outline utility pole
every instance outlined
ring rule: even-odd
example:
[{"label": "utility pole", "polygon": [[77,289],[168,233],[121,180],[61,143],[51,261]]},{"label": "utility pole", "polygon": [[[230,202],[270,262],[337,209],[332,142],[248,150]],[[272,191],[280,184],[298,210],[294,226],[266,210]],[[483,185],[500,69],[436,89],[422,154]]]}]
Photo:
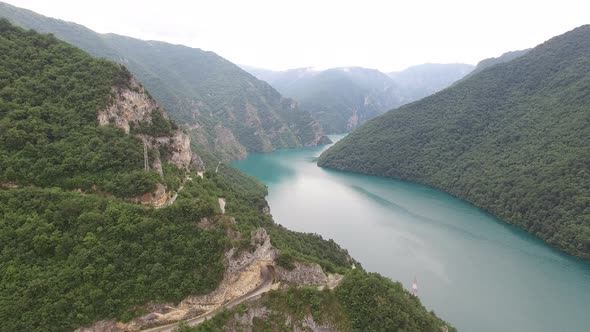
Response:
[{"label": "utility pole", "polygon": [[149,167],[148,152],[147,143],[144,142],[144,168],[146,172],[149,172]]}]

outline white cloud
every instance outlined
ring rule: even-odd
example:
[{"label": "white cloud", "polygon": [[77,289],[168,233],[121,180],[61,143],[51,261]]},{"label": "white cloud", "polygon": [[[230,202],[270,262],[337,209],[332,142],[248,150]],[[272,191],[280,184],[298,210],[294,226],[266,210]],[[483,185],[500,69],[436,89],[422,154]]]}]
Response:
[{"label": "white cloud", "polygon": [[470,1],[447,0],[443,1],[405,0],[378,1],[374,0],[354,1],[301,0],[293,1],[268,0],[160,1],[130,1],[6,0],[11,4],[33,10],[41,14],[79,23],[99,32],[112,32],[139,38],[161,40],[213,51],[236,63],[274,69],[283,69],[299,67],[331,67],[362,66],[388,71],[402,69],[411,65],[429,62],[447,63],[452,62],[475,63],[484,58],[499,55],[503,52],[531,47],[580,25],[588,23],[589,2],[572,0],[550,1],[520,1],[516,0]]}]

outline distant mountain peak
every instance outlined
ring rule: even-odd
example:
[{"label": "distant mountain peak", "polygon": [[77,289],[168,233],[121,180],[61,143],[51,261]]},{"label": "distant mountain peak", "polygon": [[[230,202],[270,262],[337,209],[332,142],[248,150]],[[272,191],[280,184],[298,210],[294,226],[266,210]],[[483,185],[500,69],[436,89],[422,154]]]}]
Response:
[{"label": "distant mountain peak", "polygon": [[[348,66],[329,68],[322,71],[312,67],[304,67],[281,71],[276,71],[242,66],[245,70],[274,87],[284,95],[296,99],[300,104],[302,109],[306,110],[313,114],[329,133],[338,133],[350,131],[366,121],[390,109],[415,100],[435,92],[447,86],[461,78],[473,69],[472,65],[455,64],[449,65],[431,64],[412,67],[406,71],[412,71],[404,79],[404,72],[394,77],[375,69],[356,66]],[[409,81],[417,76],[415,83]]]},{"label": "distant mountain peak", "polygon": [[477,74],[483,70],[498,64],[503,63],[509,62],[527,53],[527,52],[531,50],[529,47],[529,49],[519,50],[506,52],[501,55],[502,56],[489,58],[480,61],[475,68],[467,77]]}]

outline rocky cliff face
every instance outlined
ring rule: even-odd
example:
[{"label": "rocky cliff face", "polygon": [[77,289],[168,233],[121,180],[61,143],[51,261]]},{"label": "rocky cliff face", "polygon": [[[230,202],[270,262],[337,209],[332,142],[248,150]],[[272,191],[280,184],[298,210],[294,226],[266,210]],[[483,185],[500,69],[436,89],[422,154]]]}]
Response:
[{"label": "rocky cliff face", "polygon": [[327,287],[332,289],[338,285],[342,279],[342,276],[337,274],[325,274],[320,265],[316,263],[309,263],[295,262],[293,269],[289,270],[279,266],[275,267],[276,279],[290,284],[310,286],[317,286],[321,288]]},{"label": "rocky cliff face", "polygon": [[194,112],[191,121],[187,125],[189,132],[197,145],[207,151],[212,151],[223,160],[242,159],[250,152],[271,152],[278,148],[291,147],[314,146],[331,143],[320,123],[313,119],[310,113],[301,111],[297,102],[291,99],[282,97],[273,91],[251,102],[247,100],[243,104],[238,101],[236,105],[224,110],[223,120],[216,118],[214,113],[199,110]]},{"label": "rocky cliff face", "polygon": [[129,202],[146,206],[157,207],[161,207],[166,205],[166,204],[174,195],[172,192],[168,191],[164,185],[159,183],[156,188],[156,190],[152,192],[148,192],[138,196],[126,199]]},{"label": "rocky cliff face", "polygon": [[[165,134],[141,133],[134,133],[132,129],[145,125],[152,125],[157,111],[164,121],[169,121],[168,115],[156,101],[148,95],[143,86],[134,78],[130,77],[126,85],[122,87],[113,87],[112,95],[113,99],[109,106],[98,112],[97,118],[99,125],[113,125],[124,130],[126,133],[134,135],[140,139],[149,153],[148,162],[149,167],[164,177],[163,163],[169,163],[188,171],[191,167],[198,171],[204,170],[204,164],[200,157],[192,152],[190,136],[180,129],[173,130]],[[164,185],[159,184],[154,192],[144,194],[130,199],[134,203],[156,207],[163,206],[174,195]],[[165,156],[161,156],[161,151],[166,151]]]},{"label": "rocky cliff face", "polygon": [[152,118],[152,113],[159,108],[158,103],[147,95],[144,89],[135,78],[130,77],[127,87],[113,87],[113,92],[114,98],[112,103],[106,108],[98,113],[98,121],[100,125],[106,125],[111,124],[123,129],[126,133],[130,133],[131,124],[137,124],[146,121],[151,122]]},{"label": "rocky cliff face", "polygon": [[[271,316],[278,314],[270,308],[263,306],[252,306],[242,314],[236,314],[232,317],[224,328],[224,331],[241,331],[248,332],[257,331],[255,321],[266,321]],[[291,317],[287,317],[284,322],[284,325],[288,326],[292,332],[325,332],[338,331],[338,329],[328,324],[321,324],[317,322],[309,315],[300,320],[295,320]]]},{"label": "rocky cliff face", "polygon": [[[158,112],[168,121],[168,116],[163,110],[158,103],[147,94],[144,88],[135,78],[131,77],[126,87],[113,87],[113,93],[114,97],[112,102],[108,107],[103,110],[98,112],[98,121],[100,125],[106,125],[110,124],[122,129],[129,134],[132,126],[139,126],[142,124],[152,124],[154,113]],[[178,129],[169,134],[161,136],[157,135],[140,134],[136,135],[140,138],[147,147],[151,149],[158,149],[165,146],[169,152],[169,156],[166,161],[171,163],[180,168],[188,169],[191,163],[192,157],[192,152],[190,146],[190,137],[181,130]],[[160,172],[162,172],[161,162],[159,156],[152,162],[152,166]]]},{"label": "rocky cliff face", "polygon": [[312,129],[310,137],[304,142],[304,146],[309,147],[323,145],[333,143],[330,139],[326,134],[322,126],[319,122],[314,120],[314,121],[308,125]]}]

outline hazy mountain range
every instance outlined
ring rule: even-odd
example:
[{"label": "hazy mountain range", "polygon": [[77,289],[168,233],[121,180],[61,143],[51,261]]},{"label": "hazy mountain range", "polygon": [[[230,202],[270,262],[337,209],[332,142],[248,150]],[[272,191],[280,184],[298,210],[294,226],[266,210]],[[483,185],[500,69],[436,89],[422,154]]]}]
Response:
[{"label": "hazy mountain range", "polygon": [[311,68],[302,68],[283,71],[275,71],[245,66],[241,66],[260,79],[266,81],[282,94],[298,101],[302,109],[311,113],[324,127],[328,133],[340,133],[352,130],[361,124],[391,109],[416,100],[445,88],[471,71],[475,66],[463,64],[426,64],[411,67],[403,71],[386,74],[374,69],[370,69],[359,67],[346,67],[323,70],[315,70]]},{"label": "hazy mountain range", "polygon": [[433,64],[429,63],[410,67],[402,71],[393,72],[387,73],[399,87],[405,103],[417,100],[437,92],[449,86],[456,81],[462,78],[474,70],[474,66],[469,64]]}]

